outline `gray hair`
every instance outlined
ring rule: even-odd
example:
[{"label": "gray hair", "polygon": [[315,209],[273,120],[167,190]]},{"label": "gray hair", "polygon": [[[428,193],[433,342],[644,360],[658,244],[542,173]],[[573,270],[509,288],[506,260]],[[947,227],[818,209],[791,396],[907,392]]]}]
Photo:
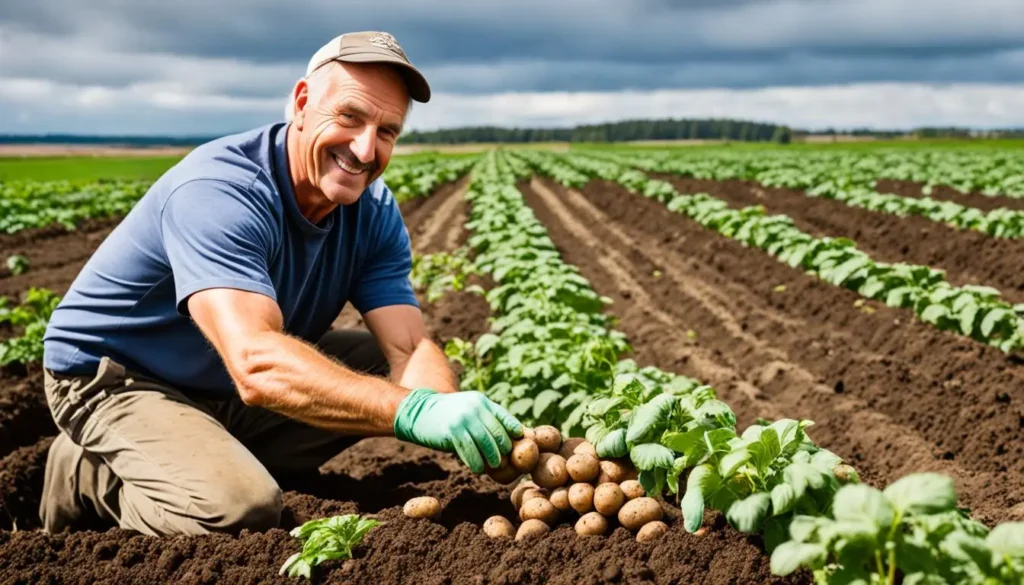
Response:
[{"label": "gray hair", "polygon": [[[318,92],[321,84],[320,79],[330,67],[323,67],[306,79],[310,86],[309,91],[310,95],[319,99]],[[294,104],[292,96],[290,93],[286,99],[284,110],[284,119],[286,123],[292,120],[294,112]],[[412,112],[414,101],[411,95],[408,100],[407,108],[403,122],[403,127],[409,115]]]}]

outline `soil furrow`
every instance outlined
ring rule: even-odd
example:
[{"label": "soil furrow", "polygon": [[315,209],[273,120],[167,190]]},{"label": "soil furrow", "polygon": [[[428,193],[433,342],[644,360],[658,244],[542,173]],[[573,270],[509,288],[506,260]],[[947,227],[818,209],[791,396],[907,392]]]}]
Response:
[{"label": "soil furrow", "polygon": [[[624,287],[599,264],[605,249],[616,249],[634,262],[632,276],[665,311],[676,316],[675,330],[696,329],[698,344],[754,388],[754,394],[791,418],[807,418],[818,422],[811,432],[816,441],[868,471],[867,479],[884,483],[913,471],[938,470],[957,478],[963,502],[985,521],[1024,517],[1020,437],[1024,399],[1022,368],[994,349],[916,322],[908,312],[871,303],[859,309],[857,294],[824,283],[708,230],[660,205],[607,182],[591,182],[583,192],[589,206],[605,214],[604,222],[595,220],[595,210],[580,209],[580,199],[545,181],[597,241],[605,242],[603,249],[589,248],[565,229],[535,193],[527,196],[536,205],[567,261],[579,265],[600,293],[619,298]],[[708,378],[686,358],[693,351],[635,311],[624,315],[620,325],[644,359],[658,358],[662,367],[684,366],[682,373]],[[744,343],[707,306],[707,296],[695,296],[693,281],[723,292],[731,315],[759,344]],[[761,403],[746,400],[734,405],[746,425],[752,422]],[[738,398],[733,389],[718,387],[728,403]],[[629,236],[618,240],[608,224]],[[652,276],[654,269],[664,272],[659,280]]]},{"label": "soil furrow", "polygon": [[1024,272],[1019,268],[1024,258],[1024,240],[999,239],[972,230],[961,230],[918,216],[903,217],[852,207],[838,201],[809,196],[802,192],[780,188],[767,188],[752,182],[735,180],[719,181],[680,178],[672,175],[656,175],[664,180],[668,180],[682,193],[707,193],[724,200],[735,208],[762,204],[769,214],[788,215],[799,229],[817,237],[844,237],[854,240],[858,247],[879,261],[919,264],[944,270],[951,284],[960,286],[970,284],[994,286],[1011,303],[1024,302]]},{"label": "soil furrow", "polygon": [[[933,188],[929,197],[936,200],[953,202],[964,206],[977,208],[986,211],[1002,208],[1017,210],[1024,210],[1024,198],[1018,198],[1001,195],[991,196],[976,192],[964,194],[947,185],[938,185]],[[878,179],[875,187],[878,192],[895,194],[906,197],[924,198],[922,191],[924,184],[919,182],[889,179]]]},{"label": "soil furrow", "polygon": [[[316,570],[318,582],[386,585],[394,583],[621,583],[808,583],[808,574],[784,580],[770,577],[767,561],[756,539],[745,538],[725,526],[721,516],[708,514],[709,533],[703,537],[688,535],[680,525],[677,511],[669,511],[670,532],[655,544],[641,545],[623,528],[604,538],[579,539],[569,526],[560,526],[551,535],[528,543],[486,538],[480,527],[484,519],[497,513],[514,519],[508,489],[485,477],[472,475],[455,457],[383,438],[364,440],[328,462],[317,478],[285,478],[302,489],[284,493],[285,511],[281,527],[267,532],[154,539],[119,529],[50,535],[30,530],[36,511],[47,439],[14,452],[0,463],[0,523],[13,516],[21,531],[0,531],[0,582],[107,583],[293,583],[276,573],[287,557],[298,550],[297,542],[285,531],[309,519],[352,512],[374,514],[385,523],[370,533],[351,561],[327,563]],[[424,309],[433,336],[443,338],[457,335],[471,339],[485,329],[489,307],[477,295],[450,295]],[[417,202],[405,217],[414,241],[425,232],[433,233],[434,245],[465,242],[465,201],[446,205],[450,215],[423,212],[428,203],[436,209],[445,206],[444,194],[436,200]],[[409,496],[430,494],[441,499],[445,511],[437,522],[404,518],[400,506]]]}]

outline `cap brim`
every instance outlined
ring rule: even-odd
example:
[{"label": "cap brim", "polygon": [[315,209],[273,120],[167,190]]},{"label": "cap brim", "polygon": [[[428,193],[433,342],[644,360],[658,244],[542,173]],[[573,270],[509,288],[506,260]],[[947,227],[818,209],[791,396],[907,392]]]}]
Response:
[{"label": "cap brim", "polygon": [[399,72],[404,78],[410,97],[417,102],[427,103],[431,96],[431,90],[425,77],[415,67],[388,51],[364,51],[336,56],[334,60],[358,63],[388,63],[399,67]]}]

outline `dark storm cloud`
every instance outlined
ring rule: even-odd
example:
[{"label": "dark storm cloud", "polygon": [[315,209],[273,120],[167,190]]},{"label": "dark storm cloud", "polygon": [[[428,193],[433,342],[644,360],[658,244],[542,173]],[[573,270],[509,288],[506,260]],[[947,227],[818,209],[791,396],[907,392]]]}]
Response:
[{"label": "dark storm cloud", "polygon": [[[0,28],[38,37],[60,39],[54,43],[76,53],[64,61],[54,57],[51,69],[57,81],[117,86],[165,77],[161,60],[149,67],[119,67],[116,56],[157,54],[195,61],[216,59],[277,68],[280,73],[261,80],[231,82],[238,95],[274,95],[290,71],[300,72],[307,57],[323,42],[343,30],[380,29],[394,32],[415,61],[433,75],[437,91],[462,92],[577,90],[711,86],[741,88],[775,85],[873,81],[982,82],[1024,82],[1024,58],[1014,51],[1024,49],[1024,3],[1017,0],[961,1],[893,0],[715,1],[520,0],[516,2],[313,0],[296,3],[262,0],[180,1],[74,0],[34,0],[0,5]],[[16,63],[0,55],[0,75],[22,75],[37,70],[34,56],[16,51]],[[91,53],[100,64],[94,67],[75,67],[68,63],[88,60]]]}]

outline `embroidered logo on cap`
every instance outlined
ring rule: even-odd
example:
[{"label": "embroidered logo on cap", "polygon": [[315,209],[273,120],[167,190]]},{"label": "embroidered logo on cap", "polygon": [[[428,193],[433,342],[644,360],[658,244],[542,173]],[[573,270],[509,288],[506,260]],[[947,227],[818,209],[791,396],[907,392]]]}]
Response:
[{"label": "embroidered logo on cap", "polygon": [[368,42],[378,47],[387,49],[401,56],[402,58],[407,60],[407,57],[395,38],[391,35],[387,33],[378,33],[370,38]]}]

